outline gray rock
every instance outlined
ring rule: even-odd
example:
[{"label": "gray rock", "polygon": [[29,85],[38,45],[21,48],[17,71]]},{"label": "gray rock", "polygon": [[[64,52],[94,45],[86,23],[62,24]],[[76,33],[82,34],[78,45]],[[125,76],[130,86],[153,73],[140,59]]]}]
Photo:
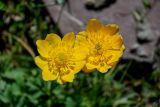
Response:
[{"label": "gray rock", "polygon": [[140,45],[136,43],[132,46],[131,51],[131,53],[135,55],[136,56],[140,57],[145,58],[149,57],[149,55],[145,49]]},{"label": "gray rock", "polygon": [[[133,59],[139,62],[144,61],[142,62],[152,63],[154,59],[153,60],[153,56],[155,51],[155,43],[157,42],[157,38],[160,37],[159,33],[155,33],[155,31],[159,32],[160,26],[160,16],[159,12],[160,2],[157,1],[150,11],[146,16],[145,14],[145,20],[144,22],[137,25],[137,23],[134,17],[133,16],[133,12],[134,12],[138,9],[140,10],[145,9],[143,4],[141,0],[118,0],[108,7],[104,7],[101,11],[96,11],[87,9],[85,6],[86,0],[67,0],[69,4],[69,5],[65,6],[65,7],[62,12],[61,11],[61,5],[46,6],[53,20],[53,21],[57,22],[58,19],[61,13],[61,16],[58,23],[57,23],[59,27],[62,34],[66,34],[66,33],[71,31],[77,33],[85,28],[86,22],[87,24],[88,19],[93,18],[95,18],[99,20],[103,23],[105,24],[112,23],[118,24],[120,27],[120,33],[122,34],[126,48],[125,53],[124,51],[123,59]],[[43,0],[46,5],[49,4],[53,4],[53,0]],[[137,39],[144,41],[143,40],[148,41],[143,44],[140,44],[139,41],[137,43]],[[131,54],[131,50],[136,50],[136,52]],[[69,10],[68,12],[68,6],[70,6],[71,12],[71,14]],[[141,46],[134,46],[134,44],[138,44]],[[143,48],[138,48],[141,47]]]},{"label": "gray rock", "polygon": [[137,38],[139,41],[140,42],[151,42],[154,38],[154,34],[148,22],[149,21],[144,20],[144,22],[140,23],[140,21],[137,25]]}]

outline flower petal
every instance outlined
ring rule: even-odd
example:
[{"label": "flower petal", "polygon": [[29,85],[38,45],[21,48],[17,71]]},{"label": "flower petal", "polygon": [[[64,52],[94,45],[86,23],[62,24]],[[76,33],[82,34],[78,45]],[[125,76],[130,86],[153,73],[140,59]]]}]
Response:
[{"label": "flower petal", "polygon": [[88,45],[87,40],[88,37],[86,36],[88,36],[86,32],[84,31],[80,32],[76,35],[76,42],[74,42],[78,45],[81,45],[86,46],[87,43]]},{"label": "flower petal", "polygon": [[122,52],[126,49],[124,44],[123,44],[120,50],[122,51]]},{"label": "flower petal", "polygon": [[61,79],[66,82],[73,82],[74,78],[74,74],[70,72],[69,74],[61,76]]},{"label": "flower petal", "polygon": [[71,66],[73,67],[73,72],[74,74],[77,73],[84,67],[85,61],[81,60],[83,61],[77,61],[76,60],[75,65]]},{"label": "flower petal", "polygon": [[86,31],[92,32],[96,32],[100,30],[102,27],[103,26],[98,20],[94,19],[90,19],[87,24],[87,25]]},{"label": "flower petal", "polygon": [[108,65],[104,62],[101,62],[98,67],[97,70],[101,72],[102,73],[103,73],[107,72],[109,68],[110,68],[112,67]]},{"label": "flower petal", "polygon": [[64,84],[66,82],[62,80],[60,76],[57,78],[57,82],[60,84]]},{"label": "flower petal", "polygon": [[93,69],[97,68],[97,65],[94,65],[90,63],[86,63],[86,68],[89,69]]},{"label": "flower petal", "polygon": [[48,58],[49,57],[50,47],[49,43],[45,40],[37,40],[36,44],[38,49],[38,51],[40,54],[42,56],[46,58]]},{"label": "flower petal", "polygon": [[44,69],[48,66],[48,65],[47,61],[44,60],[38,56],[36,57],[35,58],[35,62],[37,66],[43,70]]},{"label": "flower petal", "polygon": [[[75,48],[74,48],[74,53],[72,54],[74,59],[73,60],[77,60],[77,61],[85,60],[88,53],[88,48],[85,47],[82,47],[82,46],[75,46]],[[72,60],[72,59],[71,60]]]},{"label": "flower petal", "polygon": [[[87,54],[89,50],[88,49],[89,45],[87,41],[87,37],[88,39],[87,34],[84,30],[83,32],[79,32],[76,36],[75,45],[75,50],[79,50],[74,52],[79,53],[83,53]],[[78,52],[78,51],[82,51],[83,52]]]},{"label": "flower petal", "polygon": [[[55,80],[57,78],[58,75],[58,73],[56,75],[51,72],[51,71],[49,71],[48,62],[43,60],[44,60],[38,56],[35,58],[35,61],[38,67],[42,69],[42,78],[43,78],[43,80],[48,81],[48,80]],[[58,72],[58,71],[57,71]]]},{"label": "flower petal", "polygon": [[114,24],[109,24],[105,26],[101,29],[101,32],[105,33],[104,34],[112,36],[112,35],[116,34],[119,30],[119,29],[118,25]]},{"label": "flower petal", "polygon": [[55,75],[51,72],[50,71],[45,69],[45,70],[42,71],[42,76],[43,80],[47,81],[52,80],[56,80],[58,77],[58,72],[57,75]]},{"label": "flower petal", "polygon": [[110,50],[112,51],[108,51],[108,56],[110,56],[107,62],[108,66],[109,65],[115,62],[115,63],[119,60],[123,53],[123,51],[114,51]]},{"label": "flower petal", "polygon": [[75,41],[75,37],[73,32],[70,32],[65,35],[64,36],[62,40],[62,46],[68,49],[69,49],[73,48]]},{"label": "flower petal", "polygon": [[110,43],[113,49],[120,49],[122,47],[123,43],[122,37],[118,34],[113,36],[112,36],[109,41],[110,41]]},{"label": "flower petal", "polygon": [[48,41],[49,44],[52,45],[53,48],[58,46],[61,41],[61,39],[57,34],[51,33],[52,34],[47,34],[47,36],[45,40]]},{"label": "flower petal", "polygon": [[92,72],[96,69],[88,69],[85,65],[82,69],[83,72],[88,73]]}]

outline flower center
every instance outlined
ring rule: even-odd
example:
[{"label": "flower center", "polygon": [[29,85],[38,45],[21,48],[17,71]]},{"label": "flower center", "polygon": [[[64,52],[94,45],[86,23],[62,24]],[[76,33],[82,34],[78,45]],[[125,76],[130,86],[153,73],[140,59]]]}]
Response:
[{"label": "flower center", "polygon": [[95,46],[95,48],[97,51],[102,49],[102,47],[98,42]]},{"label": "flower center", "polygon": [[66,57],[65,53],[61,53],[57,54],[57,55],[55,59],[55,63],[60,66],[65,65],[65,64],[67,60],[67,55]]},{"label": "flower center", "polygon": [[102,49],[102,45],[99,43],[98,42],[95,46],[95,53],[98,54],[102,54],[103,50]]},{"label": "flower center", "polygon": [[64,75],[68,74],[70,71],[68,67],[68,62],[67,64],[68,59],[67,61],[68,57],[65,53],[61,52],[63,53],[58,53],[54,58],[54,60],[50,60],[48,63],[50,73],[51,71],[53,75],[57,75],[59,73],[61,76]]},{"label": "flower center", "polygon": [[70,71],[68,67],[68,55],[67,55],[64,53],[58,53],[55,58],[54,63],[55,61],[55,67],[59,72],[59,73],[61,76],[64,75],[68,74]]}]

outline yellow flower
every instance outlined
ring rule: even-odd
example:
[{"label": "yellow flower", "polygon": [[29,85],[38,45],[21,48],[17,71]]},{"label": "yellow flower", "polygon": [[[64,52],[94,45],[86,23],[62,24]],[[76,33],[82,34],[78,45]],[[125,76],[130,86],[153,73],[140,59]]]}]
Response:
[{"label": "yellow flower", "polygon": [[42,78],[47,81],[50,80],[57,80],[58,83],[62,84],[66,82],[72,82],[74,78],[74,74],[75,74],[80,71],[83,67],[85,63],[84,59],[86,55],[84,54],[83,49],[83,48],[75,44],[75,37],[73,32],[69,33],[68,33],[63,37],[62,41],[61,39],[58,35],[54,34],[48,34],[45,40],[37,40],[36,45],[37,43],[38,51],[40,55],[35,58],[35,61],[38,66],[38,67],[42,69]]},{"label": "yellow flower", "polygon": [[86,63],[83,69],[84,72],[90,72],[96,69],[101,72],[104,73],[108,71],[108,69],[115,65],[119,59],[122,55],[125,48],[121,35],[119,33],[119,29],[117,25],[113,24],[104,25],[95,19],[90,19],[87,25],[86,30],[81,32],[77,34],[77,41],[79,44],[80,45],[87,48],[88,52],[88,54],[86,58]]}]

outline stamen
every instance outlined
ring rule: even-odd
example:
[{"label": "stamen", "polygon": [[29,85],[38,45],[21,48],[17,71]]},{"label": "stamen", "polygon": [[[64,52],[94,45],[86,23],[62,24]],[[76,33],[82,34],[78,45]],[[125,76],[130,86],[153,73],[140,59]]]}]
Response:
[{"label": "stamen", "polygon": [[95,46],[95,49],[98,51],[102,49],[102,47],[98,42]]}]

